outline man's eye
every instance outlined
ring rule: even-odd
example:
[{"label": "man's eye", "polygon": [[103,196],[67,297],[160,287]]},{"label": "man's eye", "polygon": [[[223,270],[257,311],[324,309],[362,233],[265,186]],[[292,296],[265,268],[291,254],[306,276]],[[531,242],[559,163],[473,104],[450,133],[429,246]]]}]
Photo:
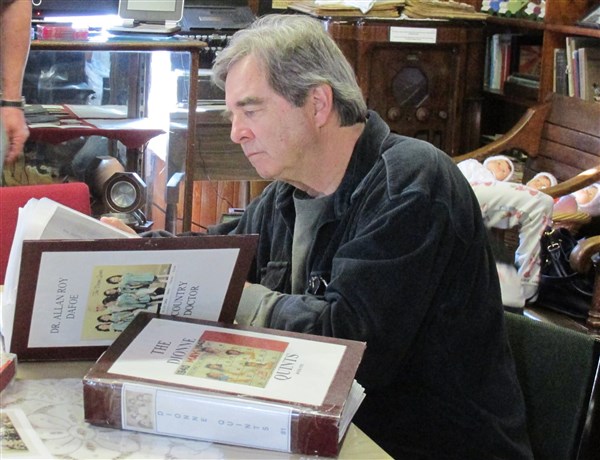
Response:
[{"label": "man's eye", "polygon": [[253,110],[245,110],[244,113],[246,117],[252,117],[255,113],[255,111]]}]

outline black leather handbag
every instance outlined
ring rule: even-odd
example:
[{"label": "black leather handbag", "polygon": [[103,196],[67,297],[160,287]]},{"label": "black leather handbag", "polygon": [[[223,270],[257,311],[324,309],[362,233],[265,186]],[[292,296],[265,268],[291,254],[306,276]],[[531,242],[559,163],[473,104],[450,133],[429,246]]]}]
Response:
[{"label": "black leather handbag", "polygon": [[569,261],[569,257],[573,249],[577,244],[577,240],[568,229],[547,227],[541,239],[541,276],[538,297],[535,305],[551,309],[575,318],[586,319],[591,306],[591,301],[593,292],[594,270],[590,270],[590,274],[581,274],[572,269]]}]

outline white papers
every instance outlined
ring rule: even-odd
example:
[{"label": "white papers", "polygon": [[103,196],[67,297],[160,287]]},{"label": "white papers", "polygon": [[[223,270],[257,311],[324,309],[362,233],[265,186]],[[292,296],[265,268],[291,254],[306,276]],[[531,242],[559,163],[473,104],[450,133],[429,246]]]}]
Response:
[{"label": "white papers", "polygon": [[86,119],[90,118],[107,119],[118,119],[127,118],[127,107],[123,105],[105,105],[101,106],[87,105],[65,105],[76,117]]},{"label": "white papers", "polygon": [[363,14],[368,13],[373,6],[377,3],[373,0],[315,0],[315,6],[340,6],[351,7],[360,9]]},{"label": "white papers", "polygon": [[20,270],[22,249],[24,240],[60,239],[97,239],[138,237],[138,235],[125,232],[47,198],[36,199],[32,198],[20,209],[14,237],[9,256],[2,295],[2,316],[0,324],[7,347],[11,343],[15,306]]},{"label": "white papers", "polygon": [[341,441],[353,418],[353,417],[366,395],[363,387],[355,380],[354,380],[348,397],[340,420],[339,439],[340,443]]}]

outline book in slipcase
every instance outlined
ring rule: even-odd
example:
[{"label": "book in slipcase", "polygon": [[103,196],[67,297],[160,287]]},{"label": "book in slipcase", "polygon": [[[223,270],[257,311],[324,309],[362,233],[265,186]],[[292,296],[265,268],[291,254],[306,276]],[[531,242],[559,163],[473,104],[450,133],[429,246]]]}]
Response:
[{"label": "book in slipcase", "polygon": [[95,425],[271,450],[309,455],[336,456],[345,433],[364,396],[364,390],[354,379],[365,348],[362,342],[282,331],[143,313],[138,315],[92,367],[83,379],[85,421]]},{"label": "book in slipcase", "polygon": [[143,311],[232,323],[248,272],[254,257],[258,236],[254,235],[232,235],[228,236],[199,236],[160,238],[129,238],[77,240],[27,240],[22,243],[21,262],[15,301],[3,303],[1,325],[7,351],[17,354],[20,361],[43,360],[96,360],[137,314]]}]

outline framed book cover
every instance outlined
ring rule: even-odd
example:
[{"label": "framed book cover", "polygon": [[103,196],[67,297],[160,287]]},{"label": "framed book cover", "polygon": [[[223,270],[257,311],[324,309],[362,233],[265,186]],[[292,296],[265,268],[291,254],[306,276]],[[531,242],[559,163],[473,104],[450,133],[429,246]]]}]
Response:
[{"label": "framed book cover", "polygon": [[364,395],[362,388],[353,380],[366,345],[361,342],[274,330],[248,327],[144,313],[138,316],[101,357],[84,378],[84,408],[86,421],[102,426],[289,452],[328,456],[335,455],[345,432]]},{"label": "framed book cover", "polygon": [[89,240],[47,240],[25,241],[23,245],[20,274],[15,305],[3,305],[2,318],[2,331],[9,351],[17,354],[20,360],[74,360],[97,359],[102,353],[140,312],[145,311],[190,318],[198,318],[230,323],[234,320],[240,296],[256,249],[258,235],[238,235],[234,236],[218,236]]}]

